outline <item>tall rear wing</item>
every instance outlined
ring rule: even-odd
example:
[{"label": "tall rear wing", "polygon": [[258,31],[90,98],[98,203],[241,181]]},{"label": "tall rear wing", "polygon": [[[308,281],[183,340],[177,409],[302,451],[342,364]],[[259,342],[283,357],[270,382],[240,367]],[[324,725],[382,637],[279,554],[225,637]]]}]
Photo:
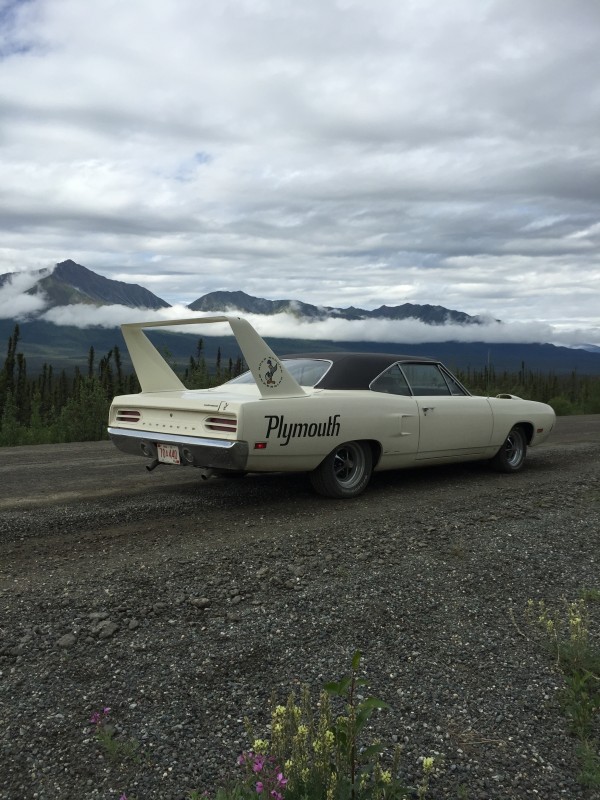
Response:
[{"label": "tall rear wing", "polygon": [[122,324],[121,329],[137,376],[143,392],[180,391],[186,388],[178,377],[144,333],[145,328],[228,322],[258,387],[262,397],[293,397],[302,396],[306,393],[252,326],[244,318],[223,315],[211,317],[200,317],[172,320]]}]

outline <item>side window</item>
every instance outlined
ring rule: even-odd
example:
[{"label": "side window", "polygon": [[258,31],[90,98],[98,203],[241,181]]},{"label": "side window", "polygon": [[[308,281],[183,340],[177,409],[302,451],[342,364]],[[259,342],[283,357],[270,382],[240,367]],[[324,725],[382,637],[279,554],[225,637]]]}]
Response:
[{"label": "side window", "polygon": [[399,395],[410,396],[410,391],[406,380],[398,365],[395,364],[383,373],[371,383],[370,388],[372,391]]},{"label": "side window", "polygon": [[449,395],[450,391],[442,373],[436,364],[431,364],[405,363],[402,368],[414,395],[420,396],[437,395]]},{"label": "side window", "polygon": [[452,375],[445,370],[443,370],[443,374],[450,389],[450,393],[454,396],[464,396],[467,394],[464,389]]}]

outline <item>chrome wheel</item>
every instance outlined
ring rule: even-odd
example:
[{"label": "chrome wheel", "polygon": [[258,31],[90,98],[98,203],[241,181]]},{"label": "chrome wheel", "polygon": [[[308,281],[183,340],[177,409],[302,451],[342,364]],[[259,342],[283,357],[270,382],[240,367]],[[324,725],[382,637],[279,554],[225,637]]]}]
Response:
[{"label": "chrome wheel", "polygon": [[362,481],[364,475],[366,458],[365,453],[361,446],[355,443],[349,443],[342,446],[335,451],[333,461],[333,471],[338,484],[345,489],[351,490]]},{"label": "chrome wheel", "polygon": [[336,447],[319,466],[310,475],[311,482],[316,491],[325,496],[341,498],[355,497],[364,491],[370,479],[372,472],[372,454],[369,446],[361,442],[348,442]]},{"label": "chrome wheel", "polygon": [[492,460],[492,464],[496,470],[507,473],[519,471],[522,467],[525,461],[527,450],[527,443],[523,429],[520,427],[516,427],[511,430],[502,446],[496,455]]}]

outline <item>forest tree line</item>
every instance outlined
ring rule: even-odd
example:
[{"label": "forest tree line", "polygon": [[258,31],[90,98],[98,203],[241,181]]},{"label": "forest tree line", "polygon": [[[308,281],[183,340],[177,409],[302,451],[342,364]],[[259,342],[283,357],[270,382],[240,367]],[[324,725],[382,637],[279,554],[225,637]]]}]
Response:
[{"label": "forest tree line", "polygon": [[[90,348],[86,365],[70,374],[63,368],[59,373],[46,363],[36,375],[28,375],[25,356],[18,351],[19,329],[17,324],[7,343],[6,355],[0,375],[0,446],[57,443],[75,441],[94,441],[107,438],[106,428],[110,403],[115,395],[138,393],[140,389],[135,373],[123,371],[120,349],[116,346],[100,357]],[[508,393],[528,399],[549,403],[559,415],[600,413],[600,376],[579,375],[575,372],[567,374],[541,373],[528,369],[523,362],[517,372],[496,372],[492,365],[480,369],[455,370],[458,379],[475,395],[492,395]],[[199,338],[195,352],[183,370],[172,365],[187,388],[194,389],[218,385],[242,372],[245,366],[241,357],[222,359],[220,348],[214,360],[208,361],[204,354],[203,340]],[[169,353],[162,353],[169,360]]]},{"label": "forest tree line", "polygon": [[[116,345],[106,354],[98,357],[92,346],[89,351],[86,365],[82,368],[76,367],[71,375],[64,369],[57,371],[48,363],[34,376],[28,375],[25,356],[18,351],[20,331],[17,325],[8,340],[5,359],[0,375],[0,446],[59,443],[74,441],[94,441],[107,438],[106,431],[109,407],[114,396],[139,392],[140,388],[136,375],[123,369],[120,349]],[[188,388],[204,388],[222,383],[245,369],[241,357],[224,361],[219,348],[213,363],[208,363],[204,356],[203,340],[199,338],[196,349],[183,371],[173,367]],[[162,352],[163,356],[170,360],[170,353]]]}]

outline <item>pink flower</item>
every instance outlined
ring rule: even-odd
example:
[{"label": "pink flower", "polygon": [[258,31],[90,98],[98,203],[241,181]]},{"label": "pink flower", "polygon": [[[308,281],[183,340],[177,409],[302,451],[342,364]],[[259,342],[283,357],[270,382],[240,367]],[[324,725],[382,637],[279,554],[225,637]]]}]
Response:
[{"label": "pink flower", "polygon": [[256,790],[257,794],[261,794],[263,791],[263,787],[264,789],[263,783],[259,781],[259,782],[256,783]]},{"label": "pink flower", "polygon": [[254,758],[252,769],[256,773],[260,772],[263,768],[265,761],[264,755],[257,754]]}]

